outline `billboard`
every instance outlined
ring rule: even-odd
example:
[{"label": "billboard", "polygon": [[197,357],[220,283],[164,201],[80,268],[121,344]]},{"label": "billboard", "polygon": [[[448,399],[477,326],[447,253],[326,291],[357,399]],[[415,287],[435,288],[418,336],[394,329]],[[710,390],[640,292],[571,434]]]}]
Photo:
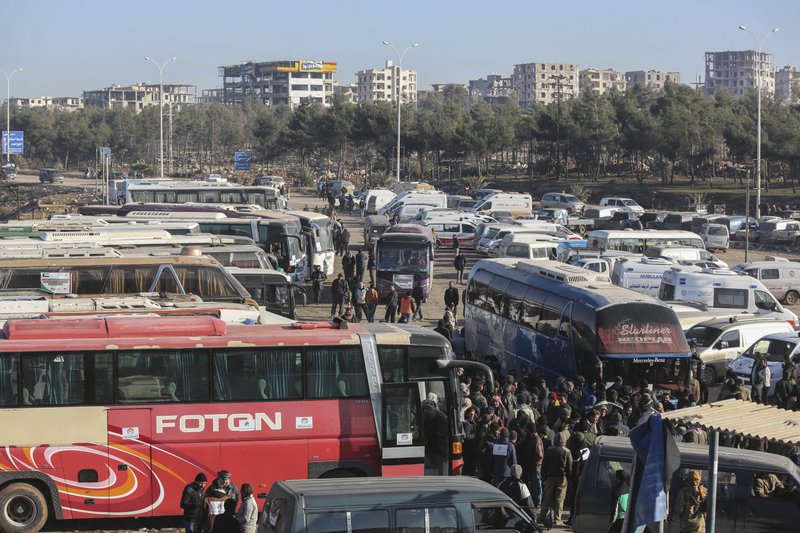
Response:
[{"label": "billboard", "polygon": [[318,60],[302,60],[291,62],[289,66],[279,66],[276,70],[283,72],[336,72],[337,67],[337,63],[333,62],[326,62]]}]

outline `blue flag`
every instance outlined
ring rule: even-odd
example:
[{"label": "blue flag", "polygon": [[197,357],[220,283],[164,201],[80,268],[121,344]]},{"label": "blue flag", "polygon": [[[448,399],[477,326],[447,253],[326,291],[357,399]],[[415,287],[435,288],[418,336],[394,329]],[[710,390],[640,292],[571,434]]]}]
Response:
[{"label": "blue flag", "polygon": [[635,507],[632,511],[634,528],[661,521],[666,519],[668,513],[667,490],[667,476],[664,427],[660,414],[655,413],[644,423],[631,430],[629,437],[638,458],[644,466],[642,472],[635,501]]}]

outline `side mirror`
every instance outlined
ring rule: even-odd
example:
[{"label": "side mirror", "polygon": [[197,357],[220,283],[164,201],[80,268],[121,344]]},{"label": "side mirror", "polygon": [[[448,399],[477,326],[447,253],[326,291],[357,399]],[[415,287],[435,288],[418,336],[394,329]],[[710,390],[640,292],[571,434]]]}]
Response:
[{"label": "side mirror", "polygon": [[723,340],[718,343],[718,349],[727,349],[729,346],[729,342]]}]

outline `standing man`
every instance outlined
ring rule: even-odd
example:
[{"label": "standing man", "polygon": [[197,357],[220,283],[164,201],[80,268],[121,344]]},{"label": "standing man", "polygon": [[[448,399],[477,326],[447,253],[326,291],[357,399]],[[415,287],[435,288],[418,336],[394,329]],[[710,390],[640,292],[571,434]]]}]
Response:
[{"label": "standing man", "polygon": [[458,253],[460,249],[460,241],[458,237],[454,235],[452,243],[452,248],[456,255]]},{"label": "standing man", "polygon": [[463,284],[464,271],[466,267],[466,258],[459,248],[458,250],[457,248],[456,253],[454,260],[454,265],[457,275],[457,279],[459,284]]},{"label": "standing man", "polygon": [[198,524],[203,507],[204,501],[204,491],[207,481],[207,477],[204,473],[200,472],[196,476],[194,481],[186,485],[183,491],[180,503],[180,506],[183,510],[185,529],[185,533],[200,533],[201,529]]},{"label": "standing man", "polygon": [[490,452],[492,457],[491,461],[492,469],[492,479],[494,486],[498,486],[508,478],[512,476],[512,468],[518,464],[517,459],[516,448],[513,442],[511,442],[511,432],[505,427],[500,430],[498,438],[494,440],[491,445]]},{"label": "standing man", "polygon": [[459,304],[459,292],[457,288],[455,288],[455,283],[450,280],[448,289],[446,289],[444,296],[444,302],[446,307],[451,308],[454,318],[457,314],[457,308]]},{"label": "standing man", "polygon": [[374,283],[371,283],[369,288],[365,296],[366,311],[367,317],[368,322],[374,322],[374,318],[375,314],[379,301],[379,295],[375,287]]},{"label": "standing man", "polygon": [[395,323],[396,319],[399,301],[398,296],[395,290],[394,285],[391,285],[389,293],[386,300],[385,322]]},{"label": "standing man", "polygon": [[410,323],[412,319],[414,312],[414,301],[412,297],[412,294],[409,290],[404,296],[400,298],[399,305],[401,318],[400,319],[400,323]]},{"label": "standing man", "polygon": [[557,432],[554,438],[554,445],[545,450],[542,473],[545,479],[544,494],[541,511],[540,522],[544,522],[548,509],[553,511],[553,525],[560,523],[567,490],[567,478],[571,475],[573,459],[570,451],[565,447],[564,436],[563,432]]},{"label": "standing man", "polygon": [[345,278],[348,281],[355,277],[356,262],[356,258],[353,256],[351,251],[346,250],[344,257],[342,259],[342,267],[344,272]]},{"label": "standing man", "polygon": [[375,284],[375,280],[376,262],[373,251],[371,248],[368,256],[367,267],[370,277],[370,284],[373,285]]},{"label": "standing man", "polygon": [[353,304],[355,311],[355,321],[359,323],[362,319],[362,315],[368,318],[368,314],[366,300],[366,296],[368,291],[365,287],[363,282],[359,280],[358,286],[355,290],[353,296]]},{"label": "standing man", "polygon": [[362,247],[358,252],[355,257],[355,264],[357,281],[362,283],[366,269],[367,257]]},{"label": "standing man", "polygon": [[[239,497],[239,492],[235,484],[231,480],[231,473],[226,470],[222,470],[217,473],[217,479],[222,480],[222,488],[229,498],[233,500],[238,503]],[[210,487],[206,495],[210,493],[211,489]]]},{"label": "standing man", "polygon": [[345,226],[342,232],[342,253],[343,253],[348,250],[349,245],[350,241],[350,233],[349,231]]},{"label": "standing man", "polygon": [[323,286],[327,276],[325,274],[321,269],[321,265],[315,265],[311,277],[313,288],[314,300],[315,304],[320,304],[320,298]]},{"label": "standing man", "polygon": [[412,318],[413,319],[423,320],[422,304],[424,301],[424,290],[421,284],[415,286],[412,292],[412,296],[415,304],[415,309]]},{"label": "standing man", "polygon": [[[333,281],[331,286],[332,296],[331,318],[340,315],[343,311],[345,297],[347,290],[346,283],[344,279],[344,275],[340,273],[337,278]],[[338,307],[338,313],[336,312]]]}]

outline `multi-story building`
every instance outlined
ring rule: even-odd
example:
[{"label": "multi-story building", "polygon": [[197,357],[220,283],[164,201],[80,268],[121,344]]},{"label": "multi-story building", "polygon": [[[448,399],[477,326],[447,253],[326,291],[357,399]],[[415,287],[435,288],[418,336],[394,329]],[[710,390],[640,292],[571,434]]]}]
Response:
[{"label": "multi-story building", "polygon": [[[132,108],[139,112],[146,107],[159,105],[159,94],[160,88],[159,84],[143,84],[139,83],[126,87],[115,85],[98,90],[83,91],[83,105],[111,109]],[[196,86],[187,84],[164,84],[163,104],[168,105],[177,110],[196,103]]]},{"label": "multi-story building", "polygon": [[387,60],[384,69],[371,69],[361,70],[356,73],[357,79],[356,102],[395,101],[398,93],[398,85],[402,101],[408,103],[415,103],[417,99],[417,73],[413,70],[403,69],[399,66],[395,66],[391,60]]},{"label": "multi-story building", "polygon": [[781,69],[777,70],[775,77],[776,95],[781,103],[790,104],[794,104],[800,102],[800,68],[792,66],[786,66]]},{"label": "multi-story building", "polygon": [[775,70],[773,54],[751,50],[737,51],[705,52],[705,76],[704,93],[709,96],[714,96],[719,91],[724,91],[737,98],[743,97],[757,86],[756,80],[760,79],[762,93],[774,94],[775,88]]},{"label": "multi-story building", "polygon": [[11,98],[11,105],[18,107],[23,107],[32,108],[37,107],[51,109],[76,110],[83,108],[83,97],[58,97],[42,96],[34,98]]},{"label": "multi-story building", "polygon": [[526,63],[515,65],[512,77],[512,85],[517,94],[520,107],[527,109],[536,104],[549,104],[561,99],[570,98],[579,94],[579,64],[543,63]]},{"label": "multi-story building", "polygon": [[468,86],[469,107],[482,100],[493,107],[506,104],[514,100],[515,94],[511,77],[504,78],[500,75],[492,74],[485,79],[470,80]]},{"label": "multi-story building", "polygon": [[351,103],[357,103],[358,85],[354,83],[350,84],[339,84],[334,79],[334,84],[333,88],[334,92],[334,95],[340,96],[345,101]]},{"label": "multi-story building", "polygon": [[222,99],[225,104],[240,104],[246,100],[257,100],[269,106],[288,105],[294,107],[305,101],[314,100],[325,106],[330,106],[334,83],[333,76],[337,68],[337,63],[317,60],[285,60],[283,61],[256,62],[252,61],[235,65],[219,67],[219,75],[223,78]]},{"label": "multi-story building", "polygon": [[636,86],[646,87],[658,90],[662,89],[667,81],[674,83],[680,83],[680,73],[676,72],[652,70],[646,71],[629,71],[625,73],[625,77],[626,83],[628,88]]},{"label": "multi-story building", "polygon": [[623,74],[612,69],[604,69],[592,67],[580,71],[580,87],[581,91],[591,91],[598,95],[602,95],[608,90],[615,89],[624,93],[627,84]]}]

